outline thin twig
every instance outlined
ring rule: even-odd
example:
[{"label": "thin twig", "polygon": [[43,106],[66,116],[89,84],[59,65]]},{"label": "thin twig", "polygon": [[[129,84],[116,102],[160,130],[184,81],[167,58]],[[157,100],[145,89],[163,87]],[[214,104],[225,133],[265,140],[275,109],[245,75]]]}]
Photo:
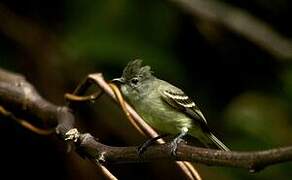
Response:
[{"label": "thin twig", "polygon": [[55,131],[54,127],[53,129],[45,129],[39,128],[33,125],[27,121],[16,117],[10,112],[6,110],[3,106],[0,106],[0,115],[1,115],[10,119],[15,120],[15,122],[16,122],[25,128],[37,134],[42,135],[49,135],[55,132]]},{"label": "thin twig", "polygon": [[88,95],[84,96],[80,96],[68,93],[65,94],[64,97],[66,100],[79,102],[88,101],[93,101],[99,98],[102,93],[100,92],[95,92],[95,93]]},{"label": "thin twig", "polygon": [[118,180],[106,167],[102,165],[98,165],[98,166],[101,170],[105,176],[106,177],[110,180]]},{"label": "thin twig", "polygon": [[197,170],[198,169],[194,169],[196,168],[189,162],[187,161],[184,161],[180,162],[175,162],[178,164],[182,163],[183,165],[184,166],[189,170],[187,171],[191,173],[191,177],[196,177],[197,180],[202,180],[201,176],[200,175]]},{"label": "thin twig", "polygon": [[105,166],[101,164],[97,161],[94,159],[90,160],[97,165],[99,171],[109,180],[118,180]]},{"label": "thin twig", "polygon": [[126,107],[125,101],[124,101],[122,96],[117,86],[111,83],[109,83],[109,85],[112,89],[116,97],[118,102],[120,105],[123,111],[126,115],[131,124],[143,135],[145,136],[147,134],[145,134],[143,129],[141,129],[140,125],[135,121],[129,112]]}]

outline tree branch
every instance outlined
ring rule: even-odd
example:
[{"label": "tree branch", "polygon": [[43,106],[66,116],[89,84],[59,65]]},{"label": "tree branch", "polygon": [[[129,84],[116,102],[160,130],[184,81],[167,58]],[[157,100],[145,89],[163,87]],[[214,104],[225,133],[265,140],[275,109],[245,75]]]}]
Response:
[{"label": "tree branch", "polygon": [[191,14],[196,17],[213,22],[220,24],[241,35],[252,42],[260,47],[265,50],[272,55],[280,59],[292,59],[292,41],[281,35],[268,24],[265,22],[253,16],[247,12],[239,8],[234,7],[218,0],[169,0],[177,4],[181,7],[187,12]]},{"label": "tree branch", "polygon": [[[66,142],[67,132],[74,128],[75,122],[75,118],[73,114],[70,109],[64,106],[58,106],[51,103],[42,98],[32,85],[26,81],[24,77],[21,75],[6,71],[0,68],[0,116],[9,117],[14,120],[16,120],[19,124],[32,131],[41,134],[47,134],[38,132],[52,132],[53,127],[54,131],[60,138]],[[37,119],[39,124],[45,122],[47,126],[51,127],[48,129],[41,129],[33,125],[26,121],[18,119],[18,116],[23,117],[27,119]],[[100,164],[98,164],[99,169],[108,179],[113,180],[118,179],[108,171],[105,167]],[[69,149],[72,149],[69,143]],[[22,124],[23,121],[26,125]]]},{"label": "tree branch", "polygon": [[16,74],[0,69],[0,105],[4,107],[14,114],[14,116],[19,117],[25,117],[25,119],[35,119],[39,121],[36,123],[44,123],[51,128],[56,127],[56,132],[64,137],[67,132],[74,127],[75,119],[70,109],[64,106],[58,106],[51,103],[42,98],[32,85],[26,81],[24,77],[20,75]]},{"label": "tree branch", "polygon": [[[163,159],[182,161],[190,161],[210,165],[235,167],[248,169],[253,172],[260,170],[267,166],[292,160],[292,146],[268,150],[263,151],[245,152],[238,152],[234,151],[228,152],[190,146],[183,144],[178,145],[176,156],[171,155],[171,148],[168,143],[149,147],[141,157],[137,154],[137,147],[113,147],[105,145],[97,141],[94,137],[87,133],[83,134],[79,134],[76,143],[77,150],[82,152],[85,157],[98,160],[101,164],[122,163],[133,163],[149,161],[155,161]],[[33,87],[21,76],[4,71],[0,69],[0,105],[17,115],[28,117],[33,117],[41,121],[50,122],[48,123],[56,125],[56,133],[65,141],[66,136],[68,139],[68,132],[74,128],[75,119],[69,108],[61,106],[57,106],[43,99]]]},{"label": "tree branch", "polygon": [[292,146],[280,148],[261,151],[248,152],[226,151],[202,148],[191,146],[184,144],[179,144],[176,155],[175,156],[171,154],[171,147],[169,143],[149,147],[142,156],[139,156],[137,152],[137,147],[113,147],[104,145],[94,140],[94,138],[89,134],[83,134],[80,138],[80,147],[84,149],[85,152],[90,152],[90,154],[101,162],[110,164],[113,163],[131,163],[144,162],[157,161],[163,159],[173,160],[180,161],[190,161],[207,165],[224,166],[242,168],[246,168],[251,172],[255,172],[260,170],[267,166],[292,160]]}]

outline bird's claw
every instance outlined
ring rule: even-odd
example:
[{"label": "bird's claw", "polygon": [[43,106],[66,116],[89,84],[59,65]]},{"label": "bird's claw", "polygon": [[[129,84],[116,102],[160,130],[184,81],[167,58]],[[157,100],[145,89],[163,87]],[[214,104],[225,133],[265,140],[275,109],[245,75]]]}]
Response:
[{"label": "bird's claw", "polygon": [[137,150],[138,151],[138,155],[141,156],[142,156],[142,155],[149,146],[150,146],[148,142],[147,144],[147,140],[146,142],[140,145]]},{"label": "bird's claw", "polygon": [[176,152],[177,150],[178,144],[184,142],[184,140],[182,138],[178,137],[176,138],[170,143],[171,153],[173,156],[176,156]]},{"label": "bird's claw", "polygon": [[177,147],[179,143],[183,142],[185,141],[181,138],[183,137],[187,134],[188,130],[188,128],[184,127],[183,129],[182,127],[180,134],[177,135],[171,143],[170,146],[171,144],[171,153],[174,157],[176,155]]},{"label": "bird's claw", "polygon": [[145,152],[147,148],[157,141],[157,140],[162,138],[168,136],[168,134],[164,134],[160,135],[151,139],[149,139],[143,143],[143,144],[138,147],[137,152],[138,150],[138,155],[140,156]]}]

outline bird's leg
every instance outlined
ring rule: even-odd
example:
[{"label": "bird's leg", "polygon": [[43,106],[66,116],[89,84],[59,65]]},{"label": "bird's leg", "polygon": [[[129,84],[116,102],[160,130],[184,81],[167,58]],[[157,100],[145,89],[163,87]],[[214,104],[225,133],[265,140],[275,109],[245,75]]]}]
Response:
[{"label": "bird's leg", "polygon": [[143,144],[138,147],[138,153],[140,157],[146,149],[157,141],[157,140],[162,138],[168,136],[168,134],[161,134],[163,135],[159,135],[156,137],[149,139],[143,143]]},{"label": "bird's leg", "polygon": [[188,128],[184,127],[183,129],[182,127],[180,134],[177,135],[171,143],[171,151],[172,155],[174,155],[175,157],[176,153],[177,147],[179,143],[183,141],[182,137],[183,137],[187,134],[188,130]]}]

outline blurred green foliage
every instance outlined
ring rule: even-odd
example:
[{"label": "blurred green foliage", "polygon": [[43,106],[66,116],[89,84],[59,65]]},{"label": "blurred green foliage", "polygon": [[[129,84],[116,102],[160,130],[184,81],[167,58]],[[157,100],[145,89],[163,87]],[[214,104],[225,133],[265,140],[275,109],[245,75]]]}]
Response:
[{"label": "blurred green foliage", "polygon": [[[138,58],[142,58],[154,66],[161,66],[166,65],[164,60],[167,60],[167,65],[174,67],[181,65],[175,61],[174,54],[171,53],[173,40],[179,28],[179,19],[173,8],[169,7],[165,2],[156,2],[154,7],[152,2],[129,1],[124,0],[119,2],[113,1],[102,2],[98,1],[76,1],[69,3],[68,11],[66,11],[66,17],[68,17],[65,28],[63,31],[64,35],[62,41],[66,52],[72,60],[92,61],[98,61],[98,63],[104,63],[110,61],[116,65],[123,66],[131,59]],[[172,73],[180,75],[182,69],[176,68],[171,70]]]}]

